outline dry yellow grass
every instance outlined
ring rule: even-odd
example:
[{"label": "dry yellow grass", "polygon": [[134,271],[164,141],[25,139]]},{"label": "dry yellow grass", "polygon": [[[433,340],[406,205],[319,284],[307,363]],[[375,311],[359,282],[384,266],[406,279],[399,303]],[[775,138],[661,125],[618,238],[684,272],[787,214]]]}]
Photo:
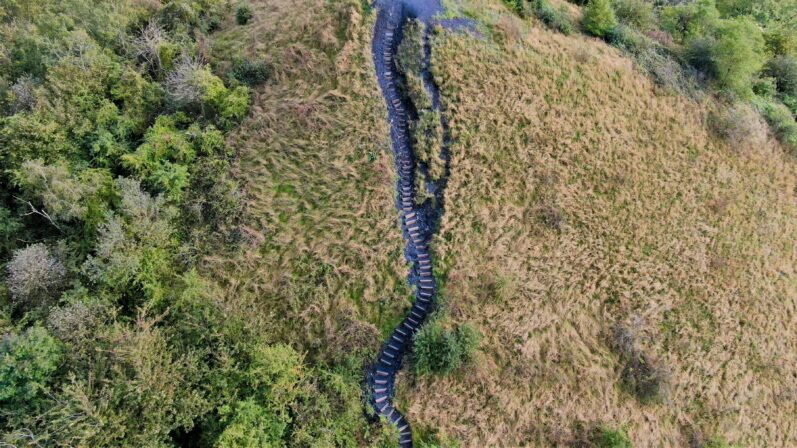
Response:
[{"label": "dry yellow grass", "polygon": [[[400,397],[415,428],[437,428],[468,446],[557,446],[572,442],[575,421],[627,428],[635,447],[687,446],[694,434],[717,435],[743,446],[797,446],[797,314],[795,165],[772,141],[754,151],[737,151],[712,136],[707,127],[708,107],[658,89],[625,58],[603,43],[580,36],[564,37],[505,14],[499,2],[472,0],[462,6],[485,18],[496,39],[479,40],[461,35],[444,35],[435,42],[433,62],[447,107],[453,139],[452,164],[442,228],[434,243],[439,267],[447,276],[445,291],[455,319],[476,325],[484,336],[477,365],[454,377],[405,383]],[[650,356],[670,371],[671,391],[663,403],[643,404],[621,387],[619,357],[611,348],[611,328],[616,323],[633,323],[640,331],[639,343]]]},{"label": "dry yellow grass", "polygon": [[[636,447],[684,446],[693,433],[717,434],[746,446],[797,446],[797,362],[795,254],[795,164],[770,143],[755,151],[735,152],[707,131],[708,107],[658,90],[616,51],[589,38],[560,36],[512,17],[498,1],[474,0],[461,6],[484,20],[495,38],[482,41],[458,35],[442,37],[435,43],[434,62],[455,141],[442,230],[434,243],[440,269],[446,273],[445,293],[455,319],[475,324],[484,336],[477,366],[450,379],[400,381],[402,406],[415,428],[438,428],[469,446],[550,446],[569,442],[575,421],[627,427]],[[389,329],[408,303],[401,237],[396,221],[393,174],[383,105],[374,78],[370,55],[372,15],[363,17],[352,2],[265,0],[256,2],[253,23],[214,37],[207,50],[230,58],[246,54],[266,58],[275,69],[274,77],[258,91],[252,116],[229,141],[241,151],[236,173],[247,185],[247,243],[241,252],[210,258],[205,266],[223,286],[230,313],[245,313],[261,335],[290,343],[308,353],[311,361],[338,360],[353,352],[375,353],[381,331]],[[644,405],[620,387],[620,362],[609,341],[615,322],[636,322],[643,350],[670,370],[672,386],[667,401]]]},{"label": "dry yellow grass", "polygon": [[240,152],[236,175],[244,182],[247,204],[245,230],[249,241],[241,252],[209,259],[207,267],[225,287],[231,312],[244,313],[274,340],[287,341],[310,355],[310,360],[339,360],[356,353],[372,355],[380,344],[381,332],[390,330],[410,301],[405,279],[407,268],[401,255],[402,241],[394,204],[395,186],[385,109],[376,85],[371,61],[370,42],[373,15],[364,18],[357,2],[334,2],[273,0],[254,2],[255,15],[251,23],[214,37],[209,47],[215,56],[229,60],[241,56],[264,58],[274,70],[272,78],[258,90],[250,117],[228,142]]}]

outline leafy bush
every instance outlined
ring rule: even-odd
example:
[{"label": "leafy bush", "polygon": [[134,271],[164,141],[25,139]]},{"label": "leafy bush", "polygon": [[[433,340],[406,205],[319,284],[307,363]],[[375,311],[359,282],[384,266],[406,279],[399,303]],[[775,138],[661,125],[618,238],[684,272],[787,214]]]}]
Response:
[{"label": "leafy bush", "polygon": [[765,98],[771,98],[777,95],[777,88],[775,79],[773,78],[764,77],[764,78],[759,77],[753,80],[752,87],[753,93],[758,96]]},{"label": "leafy bush", "polygon": [[766,120],[769,124],[773,132],[784,146],[793,154],[797,154],[797,124],[792,114],[785,105],[769,102],[763,105],[763,113]]},{"label": "leafy bush", "polygon": [[594,36],[603,37],[607,36],[617,25],[616,17],[609,0],[590,0],[584,9],[582,24],[587,31]]},{"label": "leafy bush", "polygon": [[653,46],[652,42],[647,37],[626,25],[620,24],[609,31],[605,37],[608,42],[616,47],[621,48],[632,53],[637,54],[642,52]]},{"label": "leafy bush", "polygon": [[35,90],[36,86],[33,78],[29,75],[25,75],[16,80],[9,90],[10,96],[9,101],[11,114],[32,110],[36,101],[36,95]]},{"label": "leafy bush", "polygon": [[660,22],[660,26],[679,41],[683,42],[698,38],[706,37],[711,35],[719,20],[720,16],[715,4],[715,0],[698,0],[694,2],[686,2],[671,6],[665,6],[659,10]]},{"label": "leafy bush", "polygon": [[718,35],[716,45],[714,49],[714,56],[717,72],[717,78],[722,86],[743,97],[748,97],[752,95],[752,77],[761,70],[765,61],[765,52],[763,36],[760,27],[748,18],[735,18],[721,21],[717,31]]},{"label": "leafy bush", "polygon": [[655,48],[649,48],[637,54],[637,62],[652,75],[654,80],[659,85],[666,88],[672,89],[681,93],[692,96],[697,91],[697,87],[689,79],[684,72],[683,68],[673,57],[666,53]]},{"label": "leafy bush", "polygon": [[245,25],[252,19],[253,15],[253,11],[251,7],[248,3],[242,3],[237,7],[236,12],[236,22],[240,25]]},{"label": "leafy bush", "polygon": [[619,355],[622,368],[622,378],[624,387],[638,398],[642,403],[656,402],[664,399],[669,392],[669,374],[665,367],[657,363],[639,347],[637,330],[634,326],[618,325],[614,328],[612,346]]},{"label": "leafy bush", "polygon": [[21,169],[14,171],[14,182],[21,190],[24,196],[41,205],[51,219],[63,222],[78,220],[87,222],[93,225],[103,220],[106,209],[106,203],[111,199],[114,189],[110,173],[105,170],[93,169],[88,169],[75,173],[63,162],[46,165],[37,160],[23,162]]},{"label": "leafy bush", "polygon": [[780,99],[783,104],[790,110],[793,115],[797,116],[797,97],[789,95],[782,95]]},{"label": "leafy bush", "polygon": [[66,277],[66,269],[61,261],[54,257],[46,246],[42,244],[34,244],[15,252],[13,257],[8,265],[9,276],[8,281],[8,286],[13,301],[16,305],[25,309],[31,309],[52,302],[63,288]]},{"label": "leafy bush", "polygon": [[50,385],[53,377],[61,363],[63,351],[59,342],[47,333],[44,328],[35,325],[19,336],[13,335],[4,337],[0,345],[0,408],[4,412],[19,413],[27,409],[38,409],[42,407],[50,390]]},{"label": "leafy bush", "polygon": [[268,79],[270,72],[269,68],[265,61],[253,61],[244,59],[235,61],[231,70],[230,75],[232,78],[237,80],[252,87],[256,86],[263,83]]},{"label": "leafy bush", "polygon": [[714,131],[723,138],[727,140],[733,147],[750,148],[757,148],[766,143],[767,137],[767,128],[760,115],[749,106],[742,104],[738,104],[729,108],[723,108],[711,114],[710,123]]},{"label": "leafy bush", "polygon": [[420,375],[428,375],[437,374],[446,375],[456,370],[471,360],[477,347],[480,336],[471,326],[462,325],[453,330],[445,328],[439,318],[425,324],[414,337],[413,356],[415,372]]},{"label": "leafy bush", "polygon": [[277,446],[285,446],[283,439],[287,428],[287,422],[279,418],[267,407],[259,405],[254,399],[250,399],[237,403],[235,407],[235,413],[230,422],[224,429],[215,445],[216,448],[255,448]]},{"label": "leafy bush", "polygon": [[11,214],[11,211],[4,207],[0,206],[0,256],[4,256],[16,247],[16,239],[19,237],[23,227],[22,223]]},{"label": "leafy bush", "polygon": [[739,445],[733,445],[729,443],[723,438],[718,436],[714,436],[705,442],[702,446],[702,448],[737,448]]},{"label": "leafy bush", "polygon": [[716,79],[718,76],[718,69],[714,55],[715,53],[716,41],[712,38],[698,38],[689,42],[685,52],[685,56],[690,65],[696,69],[703,79]]},{"label": "leafy bush", "polygon": [[645,0],[613,0],[613,8],[619,21],[627,25],[643,31],[647,30],[653,27],[655,23],[655,16],[653,10],[653,4]]},{"label": "leafy bush", "polygon": [[171,223],[177,212],[161,197],[153,198],[142,190],[139,181],[121,178],[116,181],[121,200],[118,213],[111,215],[99,230],[99,235],[94,254],[88,257],[83,266],[83,271],[96,285],[100,285],[108,291],[134,302],[144,299],[154,305],[166,294],[167,288],[173,279],[174,268],[173,264],[177,242],[174,229]]},{"label": "leafy bush", "polygon": [[547,0],[538,0],[536,7],[536,15],[542,22],[552,29],[567,35],[572,34],[574,30],[574,25],[573,20],[566,8],[562,7],[555,9],[549,4]]},{"label": "leafy bush", "polygon": [[600,426],[594,431],[590,441],[595,448],[634,448],[625,430],[615,429],[605,426]]},{"label": "leafy bush", "polygon": [[790,26],[781,24],[776,23],[770,23],[765,27],[764,36],[768,52],[776,56],[781,56],[794,55],[797,51],[797,31]]},{"label": "leafy bush", "polygon": [[777,89],[781,94],[797,97],[797,59],[791,56],[785,56],[777,56],[769,61],[766,66],[766,73],[774,79],[776,84]]}]

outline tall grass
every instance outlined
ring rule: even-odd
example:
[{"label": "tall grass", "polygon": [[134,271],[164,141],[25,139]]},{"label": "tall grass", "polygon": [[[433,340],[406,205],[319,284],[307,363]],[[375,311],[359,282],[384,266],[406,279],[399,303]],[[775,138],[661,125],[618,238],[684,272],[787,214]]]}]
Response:
[{"label": "tall grass", "polygon": [[[597,40],[554,33],[501,11],[487,0],[469,0],[462,6],[478,13],[492,34],[484,40],[450,33],[435,40],[432,63],[452,129],[451,168],[442,227],[434,242],[453,319],[475,326],[483,336],[480,363],[459,376],[425,379],[401,391],[409,419],[418,425],[437,428],[469,446],[553,446],[555,440],[574,440],[572,422],[585,421],[599,426],[625,428],[634,446],[687,446],[692,427],[744,446],[797,445],[797,430],[790,425],[797,408],[790,372],[797,371],[792,311],[797,305],[794,240],[797,236],[796,163],[766,140],[754,151],[738,152],[710,129],[708,105],[658,87],[615,49]],[[637,352],[668,368],[671,387],[665,400],[638,400],[624,385],[624,363],[608,339],[614,321],[641,316]],[[557,210],[565,217],[555,229],[540,210]]]}]

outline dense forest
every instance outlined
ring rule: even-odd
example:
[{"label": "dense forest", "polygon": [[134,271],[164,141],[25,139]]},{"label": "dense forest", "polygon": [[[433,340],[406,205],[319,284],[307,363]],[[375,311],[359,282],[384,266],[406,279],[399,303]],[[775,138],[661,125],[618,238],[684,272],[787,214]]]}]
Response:
[{"label": "dense forest", "polygon": [[243,203],[239,183],[229,175],[235,152],[225,138],[249,112],[253,88],[268,79],[269,67],[261,60],[235,60],[216,67],[205,38],[219,28],[244,26],[253,16],[250,5],[217,0],[0,1],[0,184],[0,255],[4,269],[0,292],[0,440],[4,446],[198,446],[357,445],[368,430],[361,404],[357,370],[314,370],[304,364],[303,355],[284,343],[267,343],[244,322],[221,311],[214,285],[196,271],[197,262],[204,254],[236,245],[240,238],[238,223]]}]

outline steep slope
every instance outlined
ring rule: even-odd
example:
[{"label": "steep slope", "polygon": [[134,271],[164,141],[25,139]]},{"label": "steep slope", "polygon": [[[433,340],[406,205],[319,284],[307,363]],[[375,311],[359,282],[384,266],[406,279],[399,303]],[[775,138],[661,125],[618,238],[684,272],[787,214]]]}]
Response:
[{"label": "steep slope", "polygon": [[[401,389],[399,404],[416,427],[442,432],[469,446],[565,446],[582,440],[585,428],[600,426],[626,427],[635,446],[684,446],[717,436],[747,446],[790,446],[797,443],[794,375],[797,370],[797,316],[795,163],[773,143],[745,152],[712,137],[707,124],[709,107],[659,89],[616,50],[590,38],[561,36],[509,15],[499,2],[472,0],[461,5],[491,36],[486,41],[443,33],[434,40],[432,65],[452,129],[451,168],[442,227],[433,242],[439,269],[447,279],[441,290],[457,319],[477,326],[484,336],[478,365],[449,378],[422,379]],[[635,366],[651,376],[633,384]]]},{"label": "steep slope", "polygon": [[[681,446],[716,436],[749,446],[788,446],[797,443],[794,373],[797,369],[795,325],[795,164],[773,143],[745,152],[715,138],[708,129],[709,103],[697,103],[658,88],[615,49],[581,36],[561,36],[511,14],[500,0],[446,2],[451,14],[477,18],[484,40],[440,31],[432,36],[432,69],[451,132],[451,164],[441,228],[430,244],[452,318],[478,327],[483,337],[477,364],[450,377],[427,379],[400,372],[396,404],[421,438],[430,433],[447,434],[465,446],[550,446],[576,443],[591,426],[626,427],[635,446]],[[396,211],[396,176],[387,118],[371,57],[375,13],[356,1],[256,1],[253,23],[214,38],[209,50],[230,60],[242,54],[264,58],[274,69],[272,80],[258,92],[253,115],[229,142],[241,150],[237,174],[247,183],[247,244],[241,253],[219,255],[204,266],[223,286],[229,313],[246,316],[262,337],[289,343],[306,355],[307,363],[345,370],[346,387],[364,382],[366,365],[376,361],[381,343],[409,310],[414,296],[406,281],[401,222]],[[658,391],[650,398],[629,382],[629,353],[645,358]],[[377,445],[378,431],[360,418],[354,439],[363,446]],[[360,409],[367,396],[338,396],[347,410]]]}]

